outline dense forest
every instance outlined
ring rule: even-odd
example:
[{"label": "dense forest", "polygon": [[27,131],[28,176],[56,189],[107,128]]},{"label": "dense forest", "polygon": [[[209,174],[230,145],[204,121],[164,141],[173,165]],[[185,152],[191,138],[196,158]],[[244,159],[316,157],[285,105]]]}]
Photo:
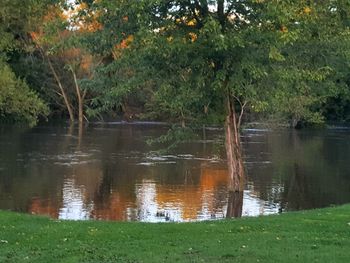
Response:
[{"label": "dense forest", "polygon": [[187,141],[194,127],[214,124],[223,126],[228,176],[229,206],[227,214],[241,209],[245,184],[246,170],[241,140],[242,124],[254,121],[273,122],[297,128],[330,122],[350,122],[350,0],[114,0],[0,0],[0,122],[34,126],[39,122],[58,119],[79,124],[79,138],[82,138],[83,124],[96,120],[160,120],[174,124],[168,133],[154,140],[162,145]]},{"label": "dense forest", "polygon": [[346,122],[350,120],[350,2],[346,0],[269,0],[204,1],[200,0],[177,1],[173,0],[131,0],[127,1],[91,0],[70,1],[60,0],[0,0],[0,121],[4,123],[24,123],[32,126],[47,119],[62,119],[80,123],[98,119],[140,119],[173,121],[185,127],[189,123],[222,123],[228,115],[232,117],[233,129],[239,129],[241,121],[263,119],[289,123],[293,126],[331,121]]}]

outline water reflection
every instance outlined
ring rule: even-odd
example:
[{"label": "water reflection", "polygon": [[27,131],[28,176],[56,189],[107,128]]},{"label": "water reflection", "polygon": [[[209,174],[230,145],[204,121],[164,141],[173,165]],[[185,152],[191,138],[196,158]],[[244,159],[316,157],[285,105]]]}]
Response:
[{"label": "water reflection", "polygon": [[350,201],[350,182],[348,157],[350,152],[349,133],[342,131],[312,132],[292,132],[286,131],[274,132],[263,130],[246,130],[242,139],[248,175],[245,191],[240,193],[229,193],[227,189],[228,179],[224,157],[224,149],[216,143],[222,135],[220,131],[207,129],[202,138],[190,144],[182,144],[173,152],[166,155],[157,155],[151,154],[154,149],[145,143],[146,139],[158,136],[166,131],[167,127],[144,125],[112,125],[114,126],[73,127],[40,127],[30,130],[18,130],[14,128],[0,128],[0,208],[37,214],[43,214],[62,219],[97,219],[125,221],[137,220],[149,222],[188,221],[259,215],[345,203]]}]

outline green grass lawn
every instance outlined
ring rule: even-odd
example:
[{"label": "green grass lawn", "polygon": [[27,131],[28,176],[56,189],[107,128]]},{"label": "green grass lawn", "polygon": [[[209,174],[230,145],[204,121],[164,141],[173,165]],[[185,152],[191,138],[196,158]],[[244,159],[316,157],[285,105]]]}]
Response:
[{"label": "green grass lawn", "polygon": [[161,224],[131,223],[88,221],[81,222],[52,220],[47,218],[0,211],[0,262],[110,262],[329,262],[350,262],[350,204],[338,207],[254,218],[246,218],[235,220],[227,220],[196,223],[165,223]]}]

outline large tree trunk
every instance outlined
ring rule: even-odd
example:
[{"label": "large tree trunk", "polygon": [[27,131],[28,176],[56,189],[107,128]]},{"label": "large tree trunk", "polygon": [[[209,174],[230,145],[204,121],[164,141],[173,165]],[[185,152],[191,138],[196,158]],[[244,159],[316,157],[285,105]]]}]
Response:
[{"label": "large tree trunk", "polygon": [[245,171],[243,163],[242,152],[240,140],[240,136],[239,127],[240,121],[236,114],[234,106],[232,104],[231,100],[228,100],[227,104],[228,110],[228,114],[226,118],[225,127],[225,145],[227,157],[228,169],[230,181],[229,182],[229,191],[236,192],[240,192],[244,190]]},{"label": "large tree trunk", "polygon": [[229,192],[228,203],[227,209],[226,218],[238,218],[242,216],[243,198],[243,191],[239,192],[231,192],[233,191]]},{"label": "large tree trunk", "polygon": [[243,199],[243,195],[245,175],[245,171],[243,162],[241,145],[240,138],[240,134],[239,130],[244,107],[242,107],[240,116],[237,116],[232,100],[228,97],[227,106],[227,115],[225,125],[225,145],[227,157],[228,170],[229,176],[229,192],[228,205],[227,210],[226,217],[240,217],[242,213]]}]

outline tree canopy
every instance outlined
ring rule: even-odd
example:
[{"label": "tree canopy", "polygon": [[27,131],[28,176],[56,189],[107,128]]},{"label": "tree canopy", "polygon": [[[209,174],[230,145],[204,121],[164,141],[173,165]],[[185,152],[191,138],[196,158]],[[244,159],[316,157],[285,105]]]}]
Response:
[{"label": "tree canopy", "polygon": [[48,1],[16,1],[0,0],[0,33],[1,37],[0,42],[0,119],[5,119],[10,122],[23,122],[31,125],[35,125],[40,117],[46,117],[50,111],[47,106],[37,93],[30,89],[26,82],[26,80],[15,74],[16,68],[13,68],[11,64],[15,58],[29,52],[30,48],[30,37],[28,33],[32,30],[37,21],[44,12],[46,5]]},{"label": "tree canopy", "polygon": [[338,83],[347,80],[344,74],[335,79],[333,74],[346,71],[347,58],[344,51],[348,42],[348,30],[347,13],[349,8],[346,1],[198,1],[116,1],[98,1],[92,7],[99,15],[98,19],[103,28],[92,37],[93,48],[107,56],[112,53],[112,62],[107,64],[101,72],[99,81],[108,95],[103,100],[104,105],[112,106],[123,96],[135,90],[153,90],[145,103],[154,116],[161,115],[185,121],[192,121],[201,119],[220,120],[225,113],[224,100],[229,92],[236,103],[237,111],[246,108],[251,112],[266,111],[288,119],[293,123],[303,120],[309,122],[323,122],[324,107],[329,99],[337,96],[348,88]]},{"label": "tree canopy", "polygon": [[[14,73],[12,77],[24,83],[37,94],[39,100],[50,107],[51,116],[69,116],[71,120],[80,120],[112,112],[137,113],[139,117],[177,121],[184,125],[195,122],[214,123],[223,123],[227,115],[227,99],[237,114],[237,123],[239,127],[242,120],[262,115],[287,120],[295,127],[300,123],[319,123],[325,120],[348,120],[349,104],[349,3],[345,0],[308,1],[302,0],[295,1],[263,0],[233,1],[223,0],[217,1],[197,0],[179,1],[169,0],[93,1],[35,0],[26,2],[1,0],[0,4],[1,32],[0,48],[2,65]],[[249,113],[244,118],[243,112]]]}]

